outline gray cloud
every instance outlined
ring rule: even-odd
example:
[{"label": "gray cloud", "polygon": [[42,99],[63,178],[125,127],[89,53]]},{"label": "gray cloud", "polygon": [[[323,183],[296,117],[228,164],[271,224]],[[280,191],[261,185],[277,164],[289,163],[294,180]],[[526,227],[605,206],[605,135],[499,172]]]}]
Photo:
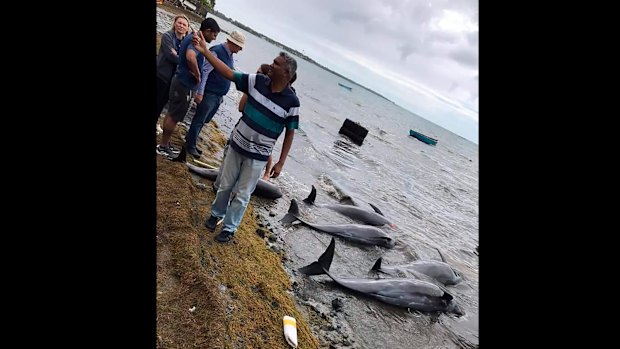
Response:
[{"label": "gray cloud", "polygon": [[432,45],[435,44],[456,44],[459,40],[459,34],[454,33],[450,32],[440,31],[431,31],[425,34],[425,38],[428,43]]},{"label": "gray cloud", "polygon": [[459,49],[450,53],[450,57],[456,61],[466,66],[474,68],[478,68],[478,54],[474,50],[468,49]]},{"label": "gray cloud", "polygon": [[405,44],[397,48],[401,53],[401,61],[406,61],[407,57],[413,53],[414,51],[414,47],[410,44]]},{"label": "gray cloud", "polygon": [[479,45],[479,37],[478,32],[467,33],[466,37],[469,44],[476,47]]},{"label": "gray cloud", "polygon": [[[350,57],[360,56],[377,67],[388,70],[398,66],[397,72],[407,78],[465,103],[477,102],[478,90],[479,39],[477,31],[466,31],[451,30],[450,26],[458,25],[458,17],[451,23],[446,23],[446,11],[453,11],[475,25],[479,22],[478,0],[376,0],[370,1],[348,0],[260,0],[226,0],[217,2],[216,9],[278,40],[289,43],[292,47],[299,46],[312,58],[312,49],[321,50],[315,57],[326,57],[324,47],[342,48],[339,52],[351,53]],[[325,62],[318,62],[330,66],[351,67],[351,61],[339,63],[340,57],[331,57]],[[299,42],[301,37],[313,39]],[[278,27],[269,22],[276,19]],[[368,74],[364,70],[359,74]]]},{"label": "gray cloud", "polygon": [[363,23],[370,21],[371,17],[369,15],[357,12],[350,12],[338,11],[333,14],[332,17],[333,22],[337,24],[341,24],[342,22],[347,21]]}]

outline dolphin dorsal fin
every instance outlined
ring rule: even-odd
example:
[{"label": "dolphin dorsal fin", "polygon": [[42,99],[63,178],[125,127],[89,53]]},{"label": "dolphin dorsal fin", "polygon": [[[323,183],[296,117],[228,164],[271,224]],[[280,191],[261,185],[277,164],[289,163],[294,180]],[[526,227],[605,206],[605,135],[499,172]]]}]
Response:
[{"label": "dolphin dorsal fin", "polygon": [[291,223],[297,220],[301,220],[299,218],[299,208],[295,199],[292,199],[291,202],[289,209],[285,216],[281,219],[279,220],[283,223]]},{"label": "dolphin dorsal fin", "polygon": [[439,254],[441,258],[442,262],[447,263],[443,255],[439,249],[437,247],[436,249]]},{"label": "dolphin dorsal fin", "polygon": [[379,208],[378,208],[372,204],[370,203],[368,203],[373,209],[375,212],[383,216],[384,216],[384,215]]},{"label": "dolphin dorsal fin", "polygon": [[332,262],[335,249],[335,239],[336,238],[332,237],[329,245],[323,254],[319,257],[318,261],[321,266],[327,271],[329,271]]},{"label": "dolphin dorsal fin", "polygon": [[318,275],[325,274],[328,272],[332,262],[335,248],[335,239],[332,237],[331,241],[324,253],[320,256],[318,260],[304,267],[298,269],[298,271],[304,274],[309,275]]},{"label": "dolphin dorsal fin", "polygon": [[313,184],[312,187],[312,188],[310,193],[308,197],[303,200],[305,202],[309,204],[314,204],[314,202],[316,198],[316,190]]},{"label": "dolphin dorsal fin", "polygon": [[379,257],[376,261],[371,270],[372,270],[376,271],[381,269],[382,259],[382,257]]}]

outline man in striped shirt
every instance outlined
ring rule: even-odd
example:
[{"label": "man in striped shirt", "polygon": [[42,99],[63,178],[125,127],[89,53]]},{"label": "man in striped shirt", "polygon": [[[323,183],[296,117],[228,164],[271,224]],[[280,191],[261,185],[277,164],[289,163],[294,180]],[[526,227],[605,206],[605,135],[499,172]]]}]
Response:
[{"label": "man in striped shirt", "polygon": [[[230,241],[242,219],[251,195],[255,188],[275,144],[282,131],[286,128],[285,136],[279,160],[270,171],[273,177],[279,176],[293,141],[294,130],[298,128],[300,103],[296,95],[291,89],[289,83],[296,72],[297,64],[294,58],[282,51],[273,61],[268,74],[245,74],[232,70],[208,50],[204,39],[200,34],[194,36],[193,43],[197,50],[201,52],[217,72],[227,79],[235,83],[237,90],[247,93],[248,99],[240,120],[231,135],[230,146],[223,162],[219,187],[211,209],[211,213],[205,224],[208,230],[214,231],[219,220],[223,218],[222,232],[214,238],[220,242]],[[236,185],[237,191],[233,199],[229,202],[232,190]]]}]

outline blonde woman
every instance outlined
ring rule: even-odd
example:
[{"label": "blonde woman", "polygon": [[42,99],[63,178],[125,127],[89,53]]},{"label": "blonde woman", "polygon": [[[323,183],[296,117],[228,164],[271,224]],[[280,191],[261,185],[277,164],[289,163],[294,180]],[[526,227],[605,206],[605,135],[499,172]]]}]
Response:
[{"label": "blonde woman", "polygon": [[159,119],[161,113],[169,98],[170,83],[175,73],[177,65],[179,61],[178,53],[182,40],[191,28],[189,24],[189,19],[184,15],[176,15],[174,19],[171,30],[162,34],[159,52],[157,59],[157,95],[156,124]]}]

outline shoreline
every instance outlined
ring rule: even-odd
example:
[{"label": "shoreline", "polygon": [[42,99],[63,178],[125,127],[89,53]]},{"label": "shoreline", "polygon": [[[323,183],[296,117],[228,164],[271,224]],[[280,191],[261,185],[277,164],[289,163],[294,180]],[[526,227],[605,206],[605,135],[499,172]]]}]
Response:
[{"label": "shoreline", "polygon": [[[299,348],[321,348],[319,342],[312,332],[307,320],[308,316],[294,298],[292,285],[282,263],[286,256],[281,248],[274,248],[277,237],[261,221],[261,215],[257,213],[255,198],[251,200],[243,220],[232,243],[221,244],[213,240],[215,234],[206,230],[203,225],[215,195],[211,189],[211,181],[193,176],[184,163],[172,162],[157,154],[157,347],[193,348],[198,347],[221,348],[289,348],[283,336],[282,318],[286,315],[294,317],[297,321]],[[225,144],[225,138],[213,120],[202,129],[203,140],[198,144],[204,151],[201,162],[219,163],[215,156]],[[186,130],[180,125],[173,135],[171,143],[180,147]]]},{"label": "shoreline", "polygon": [[[343,312],[310,302],[300,292],[300,285],[305,280],[295,277],[280,230],[272,227],[271,208],[276,203],[252,197],[232,244],[220,244],[213,240],[215,234],[206,230],[203,225],[215,196],[211,189],[212,182],[190,173],[185,164],[168,161],[157,154],[157,348],[290,348],[284,338],[282,320],[284,315],[292,316],[297,320],[298,348],[358,348],[351,329],[343,322]],[[239,118],[236,108],[228,110],[223,103],[215,118],[202,128],[197,144],[203,153],[199,160],[210,165],[219,166],[223,149],[227,139],[217,121],[227,123],[224,119]],[[180,121],[171,138],[171,143],[180,149],[187,129]],[[173,14],[183,13],[189,16],[185,10],[165,4],[158,6]],[[232,88],[227,96],[237,105],[241,95]],[[156,34],[158,52],[161,33]],[[189,154],[186,161],[193,164],[193,157]]]},{"label": "shoreline", "polygon": [[[297,322],[299,348],[313,349],[322,347],[312,331],[307,319],[313,315],[295,299],[293,288],[283,264],[286,257],[281,242],[255,208],[256,200],[251,199],[242,222],[232,243],[221,244],[213,240],[215,235],[202,226],[215,196],[211,189],[211,181],[192,175],[184,163],[171,162],[156,154],[157,158],[157,305],[156,343],[158,348],[289,348],[283,333],[282,318],[286,315],[294,317]],[[197,144],[204,151],[199,161],[218,165],[226,139],[215,120],[211,120],[202,130]],[[180,121],[170,142],[180,149],[187,130]],[[185,10],[165,4],[160,6],[172,13],[184,13],[189,16]],[[157,52],[161,35],[157,33]],[[192,163],[192,156],[188,155],[188,162]]]}]

